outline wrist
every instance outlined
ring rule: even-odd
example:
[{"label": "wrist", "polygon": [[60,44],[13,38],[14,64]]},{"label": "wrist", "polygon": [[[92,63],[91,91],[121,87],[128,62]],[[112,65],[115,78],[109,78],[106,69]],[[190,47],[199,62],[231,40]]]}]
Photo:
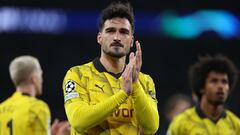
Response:
[{"label": "wrist", "polygon": [[126,90],[121,90],[125,97],[126,96],[127,97],[131,95],[131,93],[129,92],[124,91]]},{"label": "wrist", "polygon": [[139,80],[138,80],[134,82],[133,83],[133,90],[138,88],[140,84]]}]

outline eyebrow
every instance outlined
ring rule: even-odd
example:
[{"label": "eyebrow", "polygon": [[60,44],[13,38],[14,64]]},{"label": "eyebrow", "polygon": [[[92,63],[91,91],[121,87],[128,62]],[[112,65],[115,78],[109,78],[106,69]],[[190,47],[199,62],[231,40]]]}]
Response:
[{"label": "eyebrow", "polygon": [[105,31],[114,30],[116,30],[116,28],[112,27],[108,27],[110,28],[106,28]]},{"label": "eyebrow", "polygon": [[[108,30],[117,29],[115,27],[109,27],[104,30]],[[120,30],[129,31],[131,31],[129,29],[125,28],[120,28]]]},{"label": "eyebrow", "polygon": [[120,31],[129,32],[130,32],[130,30],[125,28],[121,28]]}]

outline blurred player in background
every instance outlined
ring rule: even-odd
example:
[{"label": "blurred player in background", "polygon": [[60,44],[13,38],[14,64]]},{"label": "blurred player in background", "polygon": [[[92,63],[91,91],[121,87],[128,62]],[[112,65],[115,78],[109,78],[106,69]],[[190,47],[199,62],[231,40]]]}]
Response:
[{"label": "blurred player in background", "polygon": [[166,105],[165,106],[165,114],[167,122],[170,123],[173,119],[176,116],[192,106],[192,102],[191,98],[184,94],[174,94],[174,95],[170,97],[167,101]]},{"label": "blurred player in background", "polygon": [[198,98],[198,103],[195,107],[188,109],[184,112],[175,117],[170,125],[167,135],[171,135],[240,135],[240,121],[238,117],[224,107],[224,105],[229,95],[233,89],[237,81],[238,76],[238,72],[235,66],[232,61],[222,55],[218,55],[214,57],[207,56],[200,58],[199,61],[190,68],[189,75],[190,85],[192,90]]},{"label": "blurred player in background", "polygon": [[[50,118],[50,113],[48,105],[43,101],[35,97],[42,95],[42,81],[43,83],[42,75],[42,71],[41,67],[37,58],[30,56],[19,56],[14,59],[10,64],[9,69],[10,75],[17,91],[10,97],[6,100],[0,104],[0,135],[51,135]],[[69,134],[69,126],[67,122],[60,122],[56,121],[53,125],[52,130],[53,135],[67,135],[66,132]]]},{"label": "blurred player in background", "polygon": [[35,58],[31,56],[21,56],[14,59],[11,63],[9,69],[11,78],[16,88],[16,92],[9,98],[3,102],[0,106],[0,129],[1,135],[45,135],[50,134],[50,113],[48,105],[44,102],[35,97],[42,94],[42,70],[40,66],[39,61]]},{"label": "blurred player in background", "polygon": [[101,46],[101,56],[86,64],[79,66],[72,67],[67,73],[63,82],[63,87],[66,113],[71,126],[72,127],[71,132],[72,135],[128,135],[153,134],[157,131],[159,124],[159,119],[155,89],[153,81],[149,75],[144,74],[140,71],[142,63],[142,54],[140,44],[137,40],[136,43],[136,52],[130,54],[128,64],[125,63],[130,50],[134,43],[134,39],[133,35],[134,31],[134,18],[132,8],[129,3],[121,3],[117,2],[111,4],[102,12],[99,25],[99,32],[96,39]]}]

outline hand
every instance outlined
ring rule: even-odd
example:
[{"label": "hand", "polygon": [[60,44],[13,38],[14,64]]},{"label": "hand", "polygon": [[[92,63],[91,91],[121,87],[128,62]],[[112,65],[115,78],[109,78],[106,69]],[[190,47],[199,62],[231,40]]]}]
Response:
[{"label": "hand", "polygon": [[61,121],[60,123],[58,119],[55,119],[54,122],[51,127],[51,131],[52,135],[70,135],[70,126],[68,122],[66,121]]},{"label": "hand", "polygon": [[136,49],[137,49],[135,53],[135,61],[136,61],[134,66],[133,73],[133,83],[137,82],[138,81],[139,73],[141,69],[142,63],[142,55],[141,46],[139,42],[140,41],[136,41]]},{"label": "hand", "polygon": [[131,52],[130,55],[129,59],[129,63],[127,64],[125,69],[122,75],[123,81],[123,88],[125,92],[129,95],[132,93],[132,83],[133,77],[132,79],[133,75],[133,69],[135,64],[135,60],[134,53]]}]

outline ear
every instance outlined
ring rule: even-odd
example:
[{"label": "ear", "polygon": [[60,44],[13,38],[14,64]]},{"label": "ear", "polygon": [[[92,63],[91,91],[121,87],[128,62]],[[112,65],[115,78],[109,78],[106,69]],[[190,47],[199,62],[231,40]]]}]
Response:
[{"label": "ear", "polygon": [[200,89],[200,93],[203,94],[205,93],[205,91],[202,87],[202,89]]},{"label": "ear", "polygon": [[97,41],[101,46],[102,38],[101,32],[98,32],[97,37]]},{"label": "ear", "polygon": [[32,74],[30,77],[31,82],[32,84],[36,84],[37,83],[37,79],[35,74]]}]

